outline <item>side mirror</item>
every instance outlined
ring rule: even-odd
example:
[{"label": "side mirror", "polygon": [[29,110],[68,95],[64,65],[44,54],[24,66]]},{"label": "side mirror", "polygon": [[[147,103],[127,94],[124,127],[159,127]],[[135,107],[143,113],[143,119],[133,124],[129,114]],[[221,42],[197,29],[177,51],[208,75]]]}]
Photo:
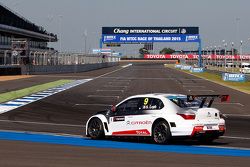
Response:
[{"label": "side mirror", "polygon": [[114,104],[111,108],[111,110],[114,114],[116,111],[116,106]]}]

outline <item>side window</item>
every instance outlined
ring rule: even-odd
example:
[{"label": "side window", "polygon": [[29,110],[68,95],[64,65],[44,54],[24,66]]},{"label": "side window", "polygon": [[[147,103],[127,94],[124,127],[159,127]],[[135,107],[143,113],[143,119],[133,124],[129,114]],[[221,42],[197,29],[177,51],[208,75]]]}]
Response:
[{"label": "side window", "polygon": [[150,98],[144,97],[146,98],[141,98],[139,105],[139,110],[159,110],[163,108],[164,106],[163,102],[159,99],[155,98]]},{"label": "side window", "polygon": [[138,98],[133,98],[135,99],[130,99],[124,102],[118,106],[117,106],[115,115],[132,115],[137,114],[137,113],[139,110],[138,103],[139,105],[140,99]]}]

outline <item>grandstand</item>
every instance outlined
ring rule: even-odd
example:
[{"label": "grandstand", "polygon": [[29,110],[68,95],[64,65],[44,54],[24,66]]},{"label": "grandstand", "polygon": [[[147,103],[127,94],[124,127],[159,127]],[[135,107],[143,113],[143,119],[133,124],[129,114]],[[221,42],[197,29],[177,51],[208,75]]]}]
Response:
[{"label": "grandstand", "polygon": [[60,53],[52,48],[47,47],[49,42],[57,42],[58,40],[57,35],[49,32],[44,29],[44,28],[33,23],[16,13],[7,7],[0,3],[0,71],[0,75],[38,74],[57,73],[64,73],[81,72],[117,65],[120,57],[110,55],[105,57],[105,58],[101,55],[97,54],[69,53]]},{"label": "grandstand", "polygon": [[4,66],[28,64],[32,64],[34,56],[44,56],[52,54],[57,51],[52,48],[48,48],[48,42],[54,42],[58,41],[57,35],[46,31],[44,28],[33,23],[16,13],[7,7],[0,3],[0,14],[1,12],[0,19],[0,65]]}]

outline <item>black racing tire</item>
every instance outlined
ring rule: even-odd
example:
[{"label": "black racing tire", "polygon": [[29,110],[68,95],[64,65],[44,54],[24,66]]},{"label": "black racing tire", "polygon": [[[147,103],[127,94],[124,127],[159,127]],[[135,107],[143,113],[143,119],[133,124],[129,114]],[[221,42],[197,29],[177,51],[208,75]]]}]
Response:
[{"label": "black racing tire", "polygon": [[105,135],[104,132],[104,130],[102,122],[99,118],[92,118],[88,124],[87,132],[88,136],[92,139],[98,140],[99,139],[103,139]]},{"label": "black racing tire", "polygon": [[152,129],[152,139],[154,143],[161,144],[168,144],[170,142],[171,136],[170,128],[167,122],[165,121],[160,121],[155,123]]}]

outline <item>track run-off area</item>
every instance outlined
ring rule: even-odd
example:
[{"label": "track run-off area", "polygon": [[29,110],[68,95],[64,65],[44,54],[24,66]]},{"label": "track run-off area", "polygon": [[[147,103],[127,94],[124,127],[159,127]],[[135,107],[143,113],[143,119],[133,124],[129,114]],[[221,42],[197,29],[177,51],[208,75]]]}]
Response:
[{"label": "track run-off area", "polygon": [[[119,164],[119,166],[137,165],[142,166],[161,166],[165,165],[176,166],[183,166],[183,164],[190,166],[246,166],[250,161],[250,102],[249,104],[250,95],[219,85],[173,69],[164,67],[163,63],[144,62],[138,63],[138,62],[131,65],[123,64],[119,66],[81,73],[49,75],[44,75],[23,79],[1,82],[0,92],[8,88],[15,83],[21,87],[29,87],[31,83],[42,83],[61,79],[82,80],[87,81],[42,98],[9,111],[5,112],[0,115],[0,140],[1,166],[83,166],[111,166]],[[215,103],[214,106],[227,116],[226,120],[227,130],[225,135],[209,145],[201,145],[197,142],[193,141],[174,141],[169,145],[156,145],[140,139],[127,140],[121,139],[115,139],[93,141],[85,137],[85,123],[90,116],[98,111],[106,109],[129,96],[144,93],[170,93],[193,94],[229,94],[231,98],[229,103]]]}]

